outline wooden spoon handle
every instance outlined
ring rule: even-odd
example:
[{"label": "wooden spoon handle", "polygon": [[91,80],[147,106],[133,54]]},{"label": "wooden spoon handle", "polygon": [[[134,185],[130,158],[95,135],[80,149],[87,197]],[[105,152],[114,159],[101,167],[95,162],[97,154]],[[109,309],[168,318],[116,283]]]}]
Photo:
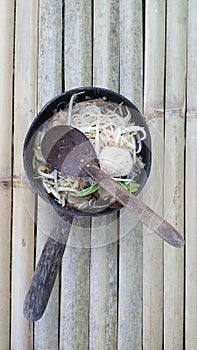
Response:
[{"label": "wooden spoon handle", "polygon": [[172,226],[155,212],[136,197],[130,193],[124,188],[103,171],[92,161],[88,161],[88,157],[84,156],[80,159],[80,163],[85,171],[109,193],[118,200],[118,202],[129,209],[148,227],[155,233],[171,245],[175,247],[182,247],[185,243],[182,237],[176,230],[173,226]]},{"label": "wooden spoon handle", "polygon": [[68,219],[62,226],[62,224],[55,229],[47,240],[44,247],[32,279],[31,284],[28,291],[25,299],[23,311],[26,318],[30,321],[35,321],[41,318],[45,310],[59,269],[65,249],[70,230],[72,223],[72,217],[68,217]]}]

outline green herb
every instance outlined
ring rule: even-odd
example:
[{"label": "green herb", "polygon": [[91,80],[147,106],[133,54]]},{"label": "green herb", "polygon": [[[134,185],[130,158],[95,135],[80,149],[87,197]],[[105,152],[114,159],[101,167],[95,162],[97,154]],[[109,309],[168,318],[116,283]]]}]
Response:
[{"label": "green herb", "polygon": [[84,197],[89,195],[97,191],[99,187],[99,184],[94,184],[96,185],[91,186],[79,191],[75,192],[72,193],[72,196],[80,197]]},{"label": "green herb", "polygon": [[119,182],[120,186],[121,185],[127,190],[131,193],[134,192],[138,191],[137,190],[140,186],[140,184],[139,183],[135,183],[130,181],[130,182],[127,183],[123,182]]},{"label": "green herb", "polygon": [[[79,197],[83,197],[88,196],[96,192],[99,188],[99,184],[95,184],[95,185],[88,187],[82,190],[78,191],[72,193],[72,196]],[[121,185],[127,190],[131,193],[132,192],[136,192],[137,190],[140,186],[140,184],[131,182],[126,183],[124,182],[120,182],[119,180],[119,184]]]}]

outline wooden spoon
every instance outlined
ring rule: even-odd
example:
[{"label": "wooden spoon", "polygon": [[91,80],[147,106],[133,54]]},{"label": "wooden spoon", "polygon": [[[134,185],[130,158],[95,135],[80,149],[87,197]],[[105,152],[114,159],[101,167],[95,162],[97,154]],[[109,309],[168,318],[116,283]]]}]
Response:
[{"label": "wooden spoon", "polygon": [[59,171],[72,176],[81,177],[85,177],[90,176],[106,190],[120,203],[133,213],[148,227],[165,241],[175,247],[183,247],[185,242],[176,229],[140,200],[121,186],[110,176],[100,169],[96,154],[93,146],[87,137],[80,131],[67,125],[58,125],[48,130],[45,135],[42,141],[41,147],[43,155],[46,160],[52,168],[56,168]]}]

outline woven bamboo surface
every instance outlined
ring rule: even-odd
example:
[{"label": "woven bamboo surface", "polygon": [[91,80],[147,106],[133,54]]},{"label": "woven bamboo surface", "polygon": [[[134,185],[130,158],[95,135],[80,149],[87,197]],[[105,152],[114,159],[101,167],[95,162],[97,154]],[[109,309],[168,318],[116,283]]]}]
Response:
[{"label": "woven bamboo surface", "polygon": [[[0,350],[116,350],[197,350],[197,227],[196,223],[197,203],[197,25],[197,2],[193,0],[149,0],[145,1],[115,0],[0,0],[0,194]],[[153,161],[151,174],[141,196],[144,201],[177,228],[186,241],[186,247],[179,249],[169,246],[139,222],[134,225],[135,219],[125,211],[105,217],[95,218],[76,218],[74,222],[59,274],[44,316],[32,325],[23,315],[23,303],[36,264],[48,235],[57,224],[58,218],[47,204],[35,196],[26,183],[22,158],[24,137],[32,121],[46,102],[63,91],[80,86],[99,86],[118,91],[133,101],[144,114],[151,132],[153,152]]]}]

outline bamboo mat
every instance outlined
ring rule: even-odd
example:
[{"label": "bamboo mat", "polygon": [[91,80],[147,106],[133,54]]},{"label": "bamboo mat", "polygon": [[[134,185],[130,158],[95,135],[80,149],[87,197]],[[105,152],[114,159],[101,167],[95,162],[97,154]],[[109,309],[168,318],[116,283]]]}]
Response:
[{"label": "bamboo mat", "polygon": [[[141,350],[197,350],[197,231],[196,227],[197,193],[197,43],[196,0],[149,0],[145,1],[113,0],[103,1],[81,0],[0,0],[0,7],[0,230],[0,350],[7,350],[79,350],[89,349],[94,350]],[[35,266],[47,237],[57,224],[59,219],[45,203],[34,195],[26,184],[22,160],[23,141],[28,128],[37,113],[49,99],[71,88],[91,85],[105,87],[120,92],[133,101],[144,114],[152,134],[153,160],[151,175],[141,197],[150,206],[177,228],[186,240],[186,247],[181,250],[168,246],[140,223],[125,210],[103,218],[76,218],[74,223],[59,275],[56,280],[52,295],[44,316],[33,324],[23,317],[23,303]]]}]

